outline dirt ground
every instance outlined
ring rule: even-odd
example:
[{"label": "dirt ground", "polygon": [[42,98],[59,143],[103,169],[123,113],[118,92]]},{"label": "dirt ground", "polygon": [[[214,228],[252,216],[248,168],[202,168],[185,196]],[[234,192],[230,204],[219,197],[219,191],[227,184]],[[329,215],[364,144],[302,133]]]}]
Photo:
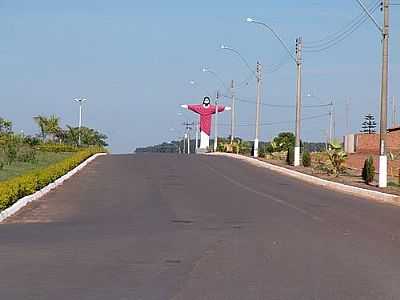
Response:
[{"label": "dirt ground", "polygon": [[[285,161],[279,160],[264,159],[260,158],[259,160],[267,162],[271,164],[293,170],[320,178],[332,181],[366,189],[388,193],[398,195],[400,196],[400,187],[391,186],[387,188],[383,189],[378,187],[376,182],[374,182],[369,185],[365,184],[361,177],[361,170],[347,169],[345,174],[344,174],[339,177],[329,176],[325,172],[308,167],[302,167],[304,166],[297,167],[289,166]],[[388,180],[389,182],[398,183],[398,178],[389,177]]]}]

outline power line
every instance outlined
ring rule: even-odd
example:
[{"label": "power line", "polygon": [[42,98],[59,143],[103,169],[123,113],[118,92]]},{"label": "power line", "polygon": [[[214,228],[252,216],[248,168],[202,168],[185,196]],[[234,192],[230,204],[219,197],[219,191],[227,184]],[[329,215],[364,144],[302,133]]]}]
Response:
[{"label": "power line", "polygon": [[[325,37],[321,39],[313,41],[308,41],[304,48],[309,48],[313,46],[311,45],[317,45],[326,43],[328,41],[333,40],[344,33],[345,32],[356,23],[358,22],[365,17],[365,13],[363,11],[361,14],[354,18],[349,22],[345,25],[339,30],[333,33],[329,34]],[[382,0],[379,0],[375,5],[379,3]],[[310,45],[312,46],[307,46]]]},{"label": "power line", "polygon": [[[304,48],[306,48],[305,52],[309,53],[313,53],[320,52],[330,49],[349,37],[357,30],[368,20],[368,16],[364,16],[345,31],[343,32],[335,38],[323,43],[320,43],[319,45],[309,46]],[[380,3],[373,8],[371,12],[374,12],[380,5]]]},{"label": "power line", "polygon": [[[275,122],[261,123],[260,126],[268,126],[284,124],[293,124],[296,122],[292,120],[289,121],[281,121]],[[302,121],[306,120],[310,120],[317,119],[328,116],[330,116],[329,112],[324,114],[316,115],[315,116],[305,117],[301,119]],[[243,124],[238,124],[235,126],[244,127],[251,127],[256,125],[252,123],[241,123]],[[221,126],[230,126],[230,124],[218,124]]]},{"label": "power line", "polygon": [[[281,108],[293,108],[296,106],[294,105],[290,105],[276,104],[262,103],[261,105],[268,107]],[[329,104],[307,105],[304,105],[301,107],[306,108],[320,108],[327,107],[331,106],[330,102]],[[236,97],[236,100],[240,102],[252,104],[254,104],[257,102],[250,100]],[[225,98],[230,98],[229,96],[223,95],[221,95]]]}]

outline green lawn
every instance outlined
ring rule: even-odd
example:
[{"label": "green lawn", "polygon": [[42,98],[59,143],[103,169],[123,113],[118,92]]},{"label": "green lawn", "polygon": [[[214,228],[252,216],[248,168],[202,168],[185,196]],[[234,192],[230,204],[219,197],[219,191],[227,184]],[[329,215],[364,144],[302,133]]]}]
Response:
[{"label": "green lawn", "polygon": [[13,177],[21,175],[29,171],[36,170],[34,169],[42,168],[62,160],[74,154],[72,153],[63,153],[43,152],[39,152],[37,155],[38,162],[34,163],[28,163],[16,162],[9,166],[4,164],[4,168],[0,171],[0,181],[3,181]]}]

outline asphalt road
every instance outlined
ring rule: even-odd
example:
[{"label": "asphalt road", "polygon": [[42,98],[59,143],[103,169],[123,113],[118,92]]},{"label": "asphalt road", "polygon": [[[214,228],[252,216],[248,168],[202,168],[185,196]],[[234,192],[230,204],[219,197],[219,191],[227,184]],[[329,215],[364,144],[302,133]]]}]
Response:
[{"label": "asphalt road", "polygon": [[200,156],[156,155],[103,156],[57,190],[26,208],[0,226],[0,299],[97,299],[189,300],[204,299],[339,300],[346,299],[400,299],[400,207],[370,201],[328,191],[229,158]]}]

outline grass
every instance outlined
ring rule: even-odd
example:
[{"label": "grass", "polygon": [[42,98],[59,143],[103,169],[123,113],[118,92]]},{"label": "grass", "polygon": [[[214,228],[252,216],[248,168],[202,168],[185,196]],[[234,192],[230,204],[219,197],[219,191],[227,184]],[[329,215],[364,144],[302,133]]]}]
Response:
[{"label": "grass", "polygon": [[391,187],[399,188],[400,186],[400,184],[399,183],[390,181],[389,183],[388,181],[388,186]]},{"label": "grass", "polygon": [[4,165],[4,168],[0,172],[0,181],[2,181],[21,175],[25,173],[36,169],[45,167],[62,160],[74,154],[72,153],[64,153],[42,152],[37,152],[37,162],[33,163],[29,163],[17,162],[10,165]]}]

